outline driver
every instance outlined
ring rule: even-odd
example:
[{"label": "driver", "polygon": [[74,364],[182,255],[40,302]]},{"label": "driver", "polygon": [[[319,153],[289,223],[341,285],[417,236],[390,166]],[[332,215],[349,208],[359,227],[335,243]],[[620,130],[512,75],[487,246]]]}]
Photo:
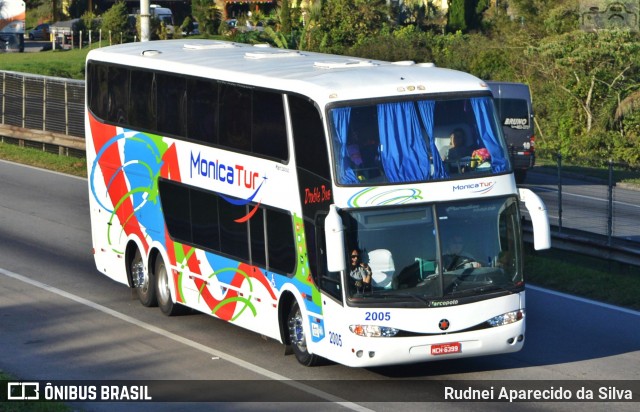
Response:
[{"label": "driver", "polygon": [[444,271],[450,271],[460,269],[473,268],[477,268],[482,266],[472,255],[465,250],[465,248],[463,236],[459,235],[454,235],[445,246],[445,251],[442,255]]}]

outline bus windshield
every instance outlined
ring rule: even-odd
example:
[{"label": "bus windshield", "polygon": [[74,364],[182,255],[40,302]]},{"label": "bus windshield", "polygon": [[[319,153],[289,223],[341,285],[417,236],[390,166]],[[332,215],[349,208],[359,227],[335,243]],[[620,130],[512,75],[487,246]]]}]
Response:
[{"label": "bus windshield", "polygon": [[349,251],[358,250],[361,256],[361,266],[370,268],[372,278],[370,283],[360,281],[355,275],[354,264],[348,266],[346,273],[348,296],[353,301],[393,300],[421,302],[425,304],[432,300],[458,298],[493,293],[504,290],[517,291],[523,286],[518,204],[514,197],[452,202],[419,207],[415,206],[382,209],[345,211],[344,221]]},{"label": "bus windshield", "polygon": [[492,100],[489,96],[431,100],[384,102],[376,104],[335,107],[330,110],[331,130],[331,142],[335,163],[337,182],[342,185],[351,185],[420,182],[462,177],[463,173],[475,176],[507,172],[511,169],[501,129],[497,123]]}]

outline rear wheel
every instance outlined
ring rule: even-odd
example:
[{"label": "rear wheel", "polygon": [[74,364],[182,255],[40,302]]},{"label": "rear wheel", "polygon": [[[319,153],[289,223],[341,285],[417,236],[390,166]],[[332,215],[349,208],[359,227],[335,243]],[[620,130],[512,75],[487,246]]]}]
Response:
[{"label": "rear wheel", "polygon": [[305,329],[306,322],[304,320],[298,303],[294,301],[287,318],[287,323],[290,343],[298,362],[305,366],[315,366],[323,359],[317,355],[311,354],[308,352]]},{"label": "rear wheel", "polygon": [[135,287],[138,298],[142,304],[147,307],[157,306],[155,279],[154,275],[147,270],[145,268],[140,251],[136,248],[135,254],[130,264],[130,271],[134,287]]},{"label": "rear wheel", "polygon": [[162,258],[158,257],[156,261],[154,273],[156,280],[156,290],[159,307],[164,314],[168,316],[174,316],[185,312],[185,307],[176,303],[172,300],[170,288],[170,278],[165,264]]}]

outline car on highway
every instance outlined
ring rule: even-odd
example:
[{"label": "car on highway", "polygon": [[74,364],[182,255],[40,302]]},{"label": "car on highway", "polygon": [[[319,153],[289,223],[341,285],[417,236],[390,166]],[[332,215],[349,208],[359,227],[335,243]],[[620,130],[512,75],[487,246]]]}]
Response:
[{"label": "car on highway", "polygon": [[34,28],[29,31],[28,36],[30,40],[50,40],[50,25],[45,23],[38,25]]}]

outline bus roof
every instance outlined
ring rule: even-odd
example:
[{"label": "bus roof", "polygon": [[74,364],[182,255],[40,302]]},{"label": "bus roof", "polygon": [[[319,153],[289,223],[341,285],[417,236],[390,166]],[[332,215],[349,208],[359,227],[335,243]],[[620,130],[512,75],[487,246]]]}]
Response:
[{"label": "bus roof", "polygon": [[437,93],[490,90],[483,81],[466,73],[435,67],[431,64],[416,64],[412,62],[390,62],[343,56],[274,48],[263,45],[251,45],[213,40],[185,39],[130,43],[92,50],[86,59],[130,66],[210,78],[260,87],[270,88],[308,95],[321,104],[336,101],[365,98],[414,95]]}]

